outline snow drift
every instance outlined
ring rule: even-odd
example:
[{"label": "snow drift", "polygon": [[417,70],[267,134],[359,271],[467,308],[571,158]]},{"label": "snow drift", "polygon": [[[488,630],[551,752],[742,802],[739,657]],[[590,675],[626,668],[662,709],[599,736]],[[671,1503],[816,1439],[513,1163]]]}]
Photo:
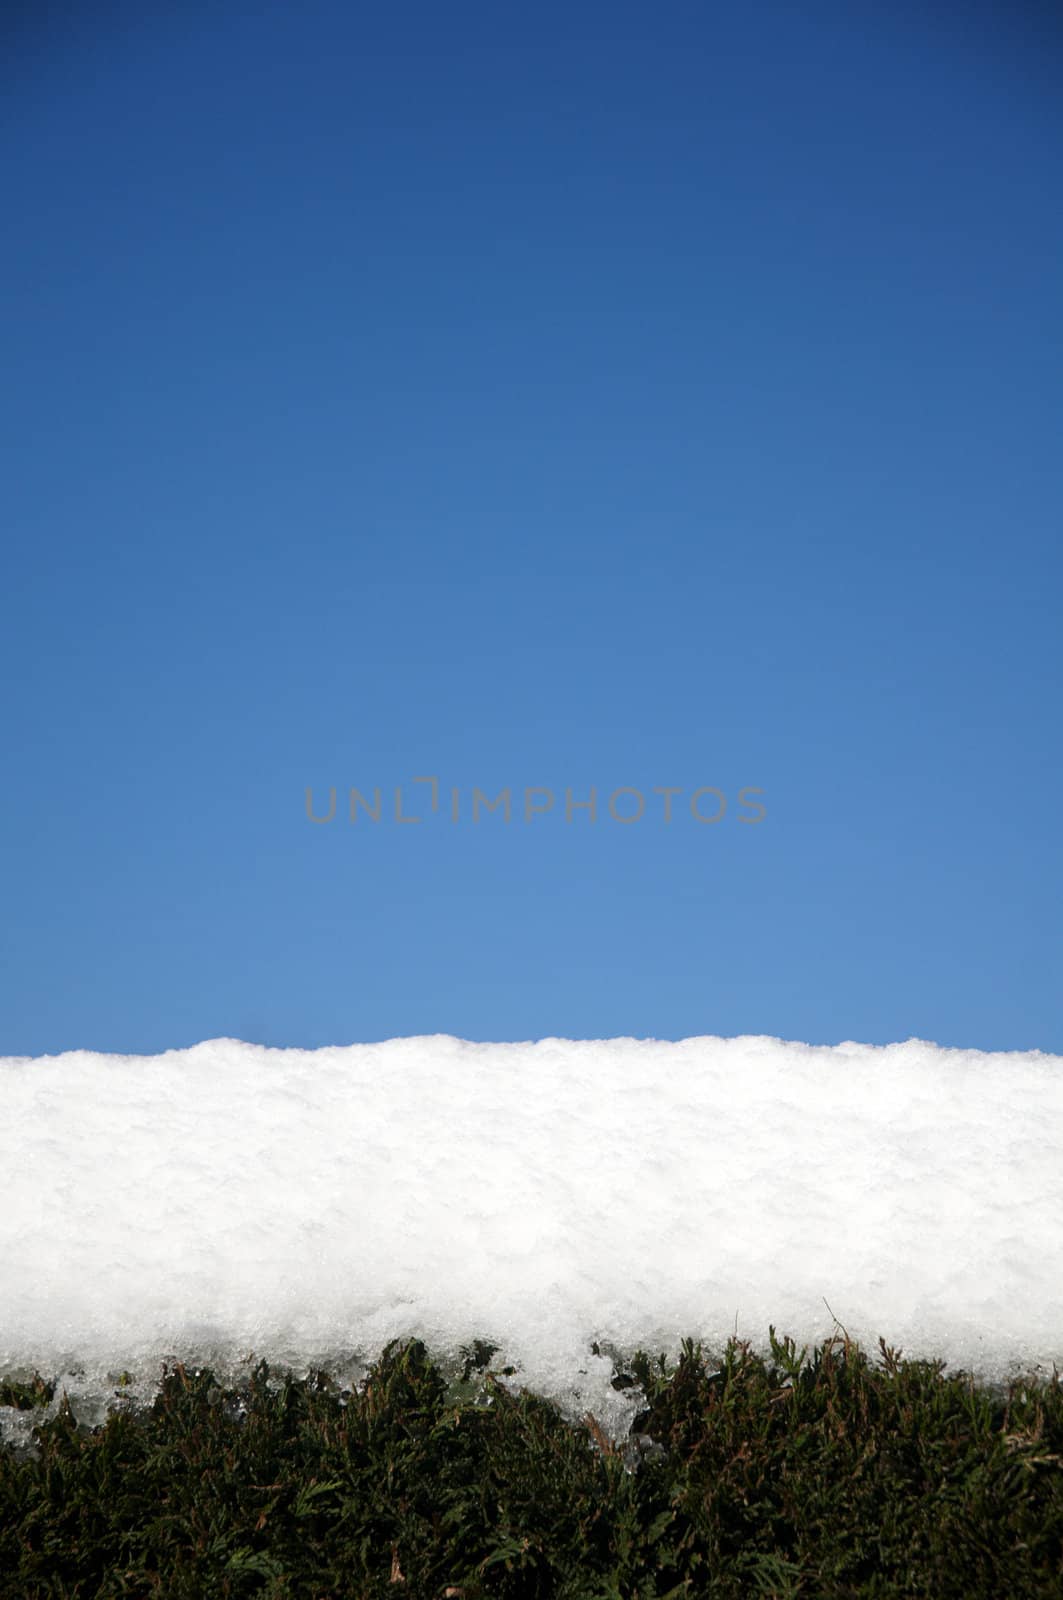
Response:
[{"label": "snow drift", "polygon": [[950,1050],[915,1040],[886,1047],[814,1047],[762,1037],[477,1044],[441,1035],[310,1051],[268,1049],[225,1038],[148,1058],[75,1052],[46,1058],[0,1058],[0,1097],[6,1128],[0,1171],[0,1374],[38,1369],[86,1396],[106,1396],[121,1368],[148,1384],[174,1355],[232,1370],[248,1357],[356,1370],[392,1336],[420,1335],[439,1353],[481,1336],[495,1341],[522,1381],[573,1409],[590,1407],[619,1425],[630,1402],[609,1388],[610,1364],[590,1344],[675,1350],[685,1334],[719,1345],[734,1331],[763,1348],[769,1324],[810,1343],[843,1326],[872,1350],[880,1334],[910,1355],[939,1356],[986,1379],[1063,1364],[1063,1057]]}]

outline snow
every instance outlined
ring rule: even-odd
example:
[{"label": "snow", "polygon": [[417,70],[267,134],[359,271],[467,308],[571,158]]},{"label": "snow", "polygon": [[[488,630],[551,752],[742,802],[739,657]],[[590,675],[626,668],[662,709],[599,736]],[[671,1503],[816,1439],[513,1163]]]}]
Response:
[{"label": "snow", "polygon": [[926,1042],[818,1047],[761,1037],[480,1044],[437,1035],[310,1051],[269,1049],[223,1038],[148,1058],[76,1052],[41,1058],[0,1058],[0,1099],[6,1123],[0,1172],[0,1376],[40,1370],[99,1411],[123,1369],[143,1394],[175,1356],[231,1373],[249,1358],[358,1374],[389,1338],[418,1335],[440,1354],[480,1336],[495,1341],[523,1384],[620,1429],[637,1401],[610,1388],[611,1362],[589,1346],[675,1351],[685,1335],[719,1348],[733,1332],[764,1349],[769,1323],[809,1344],[843,1327],[873,1352],[880,1334],[912,1356],[940,1357],[989,1381],[1063,1364],[1063,1056],[942,1049]]}]

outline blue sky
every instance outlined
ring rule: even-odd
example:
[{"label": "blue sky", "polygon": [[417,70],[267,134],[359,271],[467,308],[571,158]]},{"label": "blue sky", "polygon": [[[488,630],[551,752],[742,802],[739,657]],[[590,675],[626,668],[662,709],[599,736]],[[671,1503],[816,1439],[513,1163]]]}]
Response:
[{"label": "blue sky", "polygon": [[[1060,788],[1061,263],[1059,41],[1037,13],[987,7],[929,22],[896,6],[355,6],[314,0],[306,6],[111,8],[21,26],[8,53],[2,122],[4,354],[0,1052],[153,1051],[221,1035],[305,1046],[434,1031],[482,1038],[763,1033],[821,1042],[922,1037],[958,1046],[1063,1050]],[[515,816],[468,817],[472,788],[512,791]],[[382,820],[346,820],[349,788],[383,789]],[[688,798],[711,785],[729,802],[719,824],[696,822]],[[646,795],[639,822],[614,822],[607,799],[620,786]],[[307,820],[305,789],[339,794],[332,824]],[[527,786],[551,788],[555,810],[523,821]],[[764,820],[742,824],[741,788],[761,789]],[[563,811],[596,787],[600,815]],[[395,823],[394,787],[423,821]],[[427,774],[439,777],[444,808],[428,809]],[[682,789],[666,825],[659,786]]]}]

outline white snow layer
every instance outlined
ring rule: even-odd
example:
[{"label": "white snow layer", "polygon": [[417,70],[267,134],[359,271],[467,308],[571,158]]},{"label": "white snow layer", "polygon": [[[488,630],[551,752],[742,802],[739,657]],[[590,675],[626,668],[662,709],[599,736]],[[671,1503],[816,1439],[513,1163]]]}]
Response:
[{"label": "white snow layer", "polygon": [[358,1373],[390,1337],[421,1336],[439,1354],[479,1337],[493,1340],[527,1386],[619,1428],[634,1402],[610,1389],[611,1362],[590,1346],[675,1351],[685,1335],[718,1350],[735,1331],[763,1350],[769,1324],[810,1344],[843,1327],[873,1354],[880,1334],[912,1356],[939,1357],[989,1380],[1063,1364],[1063,1057],[943,1049],[927,1043],[817,1047],[760,1037],[477,1044],[437,1035],[310,1051],[269,1049],[222,1038],[149,1058],[76,1052],[45,1058],[0,1058],[0,1101],[6,1125],[0,1174],[0,1373],[60,1375],[72,1395],[106,1397],[121,1369],[148,1385],[175,1356],[234,1372],[247,1357]]}]

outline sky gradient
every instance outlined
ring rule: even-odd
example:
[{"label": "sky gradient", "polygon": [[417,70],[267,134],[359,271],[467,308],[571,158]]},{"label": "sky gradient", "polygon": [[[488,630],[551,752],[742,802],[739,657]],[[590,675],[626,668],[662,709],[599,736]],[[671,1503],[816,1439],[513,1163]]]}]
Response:
[{"label": "sky gradient", "polygon": [[[819,1043],[927,1038],[949,1046],[1063,1051],[1061,783],[1063,381],[1060,39],[1039,9],[974,8],[928,22],[909,7],[788,6],[364,7],[315,0],[303,7],[112,7],[13,30],[4,69],[0,170],[5,197],[0,750],[0,1054],[151,1052],[220,1036],[302,1047],[443,1031],[475,1039],[764,1033]],[[510,787],[514,814],[470,817],[472,791]],[[349,788],[382,790],[381,821],[346,818]],[[688,801],[703,786],[728,797],[720,823],[698,823]],[[613,821],[607,800],[621,786],[647,797],[637,823]],[[525,788],[550,788],[555,808],[524,821]],[[741,823],[741,788],[762,790],[763,821]],[[337,787],[336,820],[308,821],[306,788],[321,812]],[[600,814],[564,811],[596,786]],[[422,822],[394,821],[395,786]],[[663,821],[662,786],[684,791]]]}]

